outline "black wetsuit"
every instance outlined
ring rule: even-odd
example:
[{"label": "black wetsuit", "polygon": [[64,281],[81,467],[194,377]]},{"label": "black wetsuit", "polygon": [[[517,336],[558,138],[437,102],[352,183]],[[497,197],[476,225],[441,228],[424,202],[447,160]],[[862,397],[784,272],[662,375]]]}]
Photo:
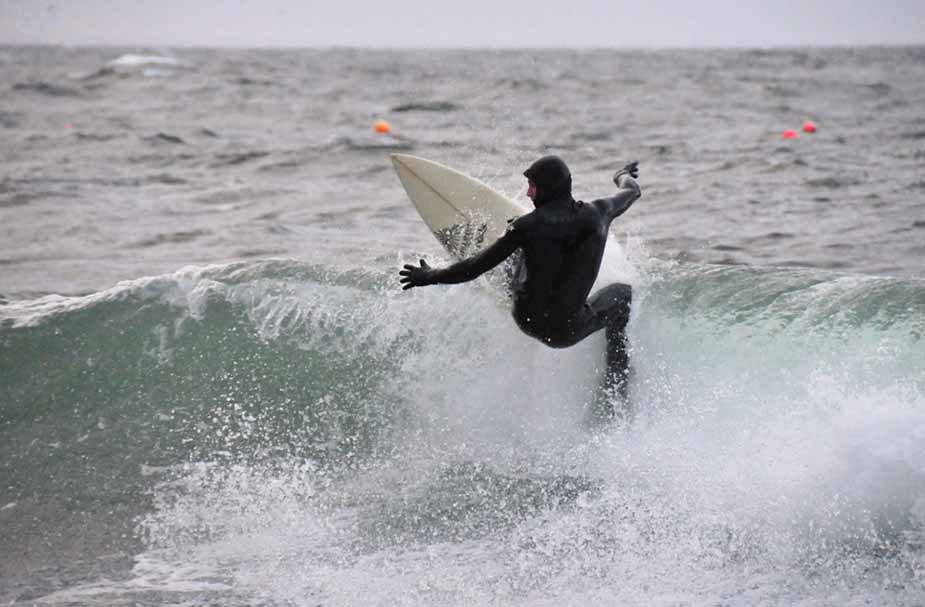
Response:
[{"label": "black wetsuit", "polygon": [[448,284],[469,281],[493,268],[519,249],[523,252],[512,281],[513,317],[523,332],[554,348],[570,347],[600,329],[607,329],[607,372],[606,386],[625,398],[629,365],[626,351],[624,330],[629,318],[632,293],[630,286],[617,283],[601,289],[588,299],[591,288],[598,275],[611,222],[628,209],[641,194],[639,187],[628,173],[619,179],[620,189],[615,196],[587,203],[574,200],[571,194],[571,175],[565,163],[556,156],[547,156],[534,163],[524,174],[536,187],[535,210],[513,221],[500,239],[475,255],[445,268],[437,268],[407,266],[403,273],[406,288],[437,283]]}]

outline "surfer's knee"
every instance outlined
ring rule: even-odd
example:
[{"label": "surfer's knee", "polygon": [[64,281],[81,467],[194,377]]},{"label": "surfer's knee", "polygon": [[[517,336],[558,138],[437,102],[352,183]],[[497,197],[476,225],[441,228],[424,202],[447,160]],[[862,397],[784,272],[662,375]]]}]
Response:
[{"label": "surfer's knee", "polygon": [[594,311],[598,314],[604,313],[608,316],[613,314],[617,311],[628,313],[632,301],[633,291],[631,286],[623,283],[614,283],[600,290],[589,300],[589,304]]},{"label": "surfer's knee", "polygon": [[608,293],[609,305],[607,312],[607,327],[609,333],[622,333],[629,320],[631,310],[632,298],[632,286],[620,283],[611,286],[611,291]]},{"label": "surfer's knee", "polygon": [[633,291],[631,285],[620,283],[616,283],[610,287],[611,291],[609,297],[613,303],[623,306],[628,310],[632,303]]}]

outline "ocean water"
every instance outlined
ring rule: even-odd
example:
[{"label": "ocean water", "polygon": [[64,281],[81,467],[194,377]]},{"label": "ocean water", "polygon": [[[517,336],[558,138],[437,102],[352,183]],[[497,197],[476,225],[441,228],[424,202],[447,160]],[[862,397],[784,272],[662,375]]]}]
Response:
[{"label": "ocean water", "polygon": [[[925,48],[656,51],[472,51],[92,49],[2,47],[0,62],[0,603],[16,605],[370,605],[909,606],[925,604],[925,116]],[[550,151],[569,161],[578,198],[608,194],[614,169],[639,159],[644,196],[615,225],[599,283],[629,281],[636,292],[629,334],[634,364],[632,423],[600,427],[585,423],[603,363],[600,335],[568,350],[549,350],[521,335],[490,289],[480,282],[401,292],[396,272],[406,260],[448,261],[410,206],[388,162],[393,150],[431,157],[479,177],[525,204],[523,168]],[[819,131],[784,141],[781,132],[814,121]],[[393,133],[375,134],[371,124],[388,119]]]}]

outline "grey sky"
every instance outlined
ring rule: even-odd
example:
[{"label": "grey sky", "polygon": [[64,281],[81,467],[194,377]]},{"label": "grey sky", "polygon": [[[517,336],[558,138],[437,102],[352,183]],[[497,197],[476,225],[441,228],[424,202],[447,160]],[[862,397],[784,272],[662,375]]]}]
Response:
[{"label": "grey sky", "polygon": [[0,0],[0,43],[111,44],[131,45],[285,46],[500,47],[575,46],[638,47],[925,44],[925,0],[533,0],[462,0],[455,2],[436,0],[69,0]]}]

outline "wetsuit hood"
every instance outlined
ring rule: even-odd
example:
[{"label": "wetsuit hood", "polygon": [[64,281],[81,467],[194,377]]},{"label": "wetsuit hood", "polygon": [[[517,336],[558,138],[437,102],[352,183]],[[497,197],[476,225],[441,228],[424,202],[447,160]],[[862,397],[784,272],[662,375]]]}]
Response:
[{"label": "wetsuit hood", "polygon": [[565,162],[557,156],[546,156],[536,161],[523,173],[536,187],[536,196],[534,202],[535,206],[539,207],[551,201],[563,198],[571,200],[571,174]]}]

